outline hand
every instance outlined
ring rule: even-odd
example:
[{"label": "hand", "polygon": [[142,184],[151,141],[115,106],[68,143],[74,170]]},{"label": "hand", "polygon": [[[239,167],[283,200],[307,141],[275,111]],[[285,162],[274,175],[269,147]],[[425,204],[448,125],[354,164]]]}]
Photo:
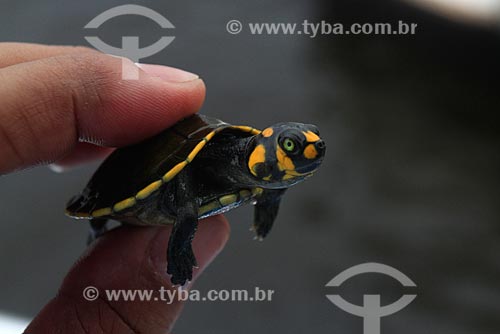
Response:
[{"label": "hand", "polygon": [[[109,153],[109,148],[127,145],[153,135],[199,109],[204,99],[205,89],[203,82],[194,74],[163,66],[141,65],[139,80],[121,80],[122,59],[106,55],[81,47],[54,47],[30,44],[0,43],[0,175],[36,165],[52,163],[59,170]],[[159,290],[162,286],[169,289],[171,285],[166,274],[166,247],[171,229],[164,227],[122,227],[107,233],[92,245],[70,271],[57,294],[34,319],[25,333],[164,333],[170,330],[182,307],[181,302],[168,304],[164,301],[108,301],[105,293],[105,289]],[[202,221],[193,244],[199,267],[194,274],[194,280],[223,247],[228,237],[229,229],[225,219],[220,216]],[[100,292],[100,297],[94,301],[86,301],[82,294],[86,286],[96,287]],[[134,69],[136,65],[128,60],[124,68]]]}]

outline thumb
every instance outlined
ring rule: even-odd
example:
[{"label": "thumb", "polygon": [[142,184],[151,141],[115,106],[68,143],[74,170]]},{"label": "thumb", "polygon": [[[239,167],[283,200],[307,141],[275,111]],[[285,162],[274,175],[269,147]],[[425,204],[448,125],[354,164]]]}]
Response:
[{"label": "thumb", "polygon": [[[176,299],[171,303],[161,299],[159,292],[162,288],[167,291],[164,296],[174,289],[166,272],[166,248],[172,227],[122,227],[107,233],[95,242],[88,251],[75,265],[65,279],[58,294],[37,316],[24,332],[32,334],[43,333],[146,333],[151,334],[169,332],[182,309],[182,302]],[[229,234],[229,227],[227,221],[221,215],[201,221],[192,246],[200,267],[194,271],[193,281],[222,249],[226,242]],[[131,300],[108,298],[110,291],[151,291],[151,299],[141,301],[137,294],[135,301]],[[87,294],[89,287],[95,288],[92,295]]]}]

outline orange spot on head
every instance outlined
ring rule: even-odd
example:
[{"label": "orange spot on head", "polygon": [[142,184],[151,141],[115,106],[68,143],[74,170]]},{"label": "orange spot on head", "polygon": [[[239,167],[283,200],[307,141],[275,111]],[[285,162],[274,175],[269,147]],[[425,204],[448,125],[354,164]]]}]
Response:
[{"label": "orange spot on head", "polygon": [[271,128],[265,128],[267,129],[263,130],[261,134],[265,137],[269,137],[272,136],[273,132],[273,129]]},{"label": "orange spot on head", "polygon": [[259,163],[264,163],[266,159],[265,157],[266,151],[265,147],[261,144],[262,145],[257,145],[251,154],[248,161],[248,165],[249,169],[254,176],[258,176],[257,175],[255,168]]},{"label": "orange spot on head", "polygon": [[318,153],[316,149],[313,144],[308,144],[304,150],[303,154],[305,158],[310,159],[314,159],[317,157]]},{"label": "orange spot on head", "polygon": [[277,148],[276,155],[278,162],[278,166],[281,171],[285,170],[286,171],[295,171],[295,166],[291,158],[287,156],[287,154],[278,146]]},{"label": "orange spot on head", "polygon": [[320,138],[318,135],[311,131],[306,131],[308,132],[303,132],[303,133],[306,138],[307,142],[315,142],[321,139]]}]

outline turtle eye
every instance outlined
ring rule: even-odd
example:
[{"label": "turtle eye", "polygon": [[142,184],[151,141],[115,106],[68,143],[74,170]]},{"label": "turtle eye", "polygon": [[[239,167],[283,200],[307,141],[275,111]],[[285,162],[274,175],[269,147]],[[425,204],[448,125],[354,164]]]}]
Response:
[{"label": "turtle eye", "polygon": [[282,143],[284,149],[289,152],[293,152],[295,149],[296,145],[293,139],[289,138],[285,138],[283,141],[283,145]]}]

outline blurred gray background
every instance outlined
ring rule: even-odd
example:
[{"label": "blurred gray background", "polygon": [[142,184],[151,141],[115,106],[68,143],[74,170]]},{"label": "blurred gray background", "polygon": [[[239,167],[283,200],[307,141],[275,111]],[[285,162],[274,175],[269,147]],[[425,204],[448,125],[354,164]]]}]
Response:
[{"label": "blurred gray background", "polygon": [[[324,287],[331,278],[348,267],[365,262],[380,262],[401,270],[416,282],[418,298],[404,310],[382,320],[382,333],[498,333],[500,329],[500,188],[499,75],[500,43],[498,26],[467,24],[397,1],[322,0],[230,1],[199,1],[146,1],[134,2],[156,10],[173,22],[175,41],[160,53],[141,62],[168,64],[200,74],[209,89],[202,112],[232,122],[262,127],[280,121],[299,121],[317,124],[328,147],[326,161],[316,176],[288,192],[274,229],[265,242],[254,242],[248,229],[252,220],[252,208],[247,207],[228,213],[233,232],[227,247],[196,283],[197,289],[275,289],[274,300],[266,303],[220,302],[188,304],[176,327],[175,333],[305,333],[362,333],[362,320],[339,310],[324,297],[338,291],[348,300],[360,304],[365,293],[380,294],[385,305],[409,292],[387,276],[367,275],[354,278],[339,290]],[[56,292],[62,278],[84,249],[88,225],[65,218],[63,211],[66,200],[81,189],[98,164],[89,165],[59,176],[43,167],[0,177],[0,310],[31,318]],[[0,40],[85,45],[83,26],[103,11],[126,1],[0,0]],[[419,25],[415,36],[323,36],[312,39],[306,36],[253,36],[246,30],[237,36],[226,33],[225,26],[230,18],[248,22],[294,22],[326,20],[330,22],[415,22]],[[101,27],[97,34],[108,43],[120,46],[121,36],[139,35],[143,46],[151,44],[163,34],[159,27],[149,19],[131,16],[112,19]]]}]

